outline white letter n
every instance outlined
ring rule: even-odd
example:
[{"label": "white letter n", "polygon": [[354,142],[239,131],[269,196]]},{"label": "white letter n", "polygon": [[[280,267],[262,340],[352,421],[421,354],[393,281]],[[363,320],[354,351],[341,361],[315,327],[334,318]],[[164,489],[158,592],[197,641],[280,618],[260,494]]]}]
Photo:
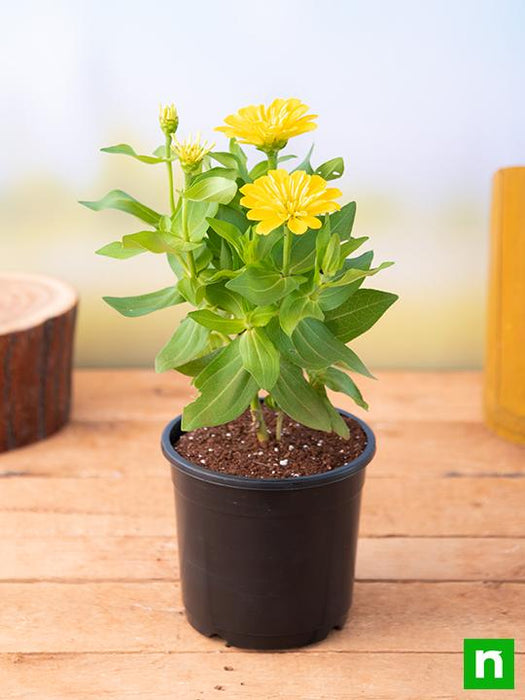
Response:
[{"label": "white letter n", "polygon": [[475,674],[476,678],[483,679],[485,678],[485,662],[489,659],[493,661],[494,665],[494,678],[500,679],[503,678],[503,663],[500,650],[492,650],[486,651],[480,650],[476,650],[475,661]]}]

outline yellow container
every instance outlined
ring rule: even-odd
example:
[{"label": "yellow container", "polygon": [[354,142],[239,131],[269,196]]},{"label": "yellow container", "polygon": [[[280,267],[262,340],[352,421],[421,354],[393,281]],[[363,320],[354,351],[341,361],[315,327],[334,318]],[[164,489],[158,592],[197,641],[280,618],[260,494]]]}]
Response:
[{"label": "yellow container", "polygon": [[494,176],[491,230],[491,255],[489,277],[488,326],[485,373],[485,415],[488,426],[500,435],[514,441],[525,443],[525,166],[500,169]]}]

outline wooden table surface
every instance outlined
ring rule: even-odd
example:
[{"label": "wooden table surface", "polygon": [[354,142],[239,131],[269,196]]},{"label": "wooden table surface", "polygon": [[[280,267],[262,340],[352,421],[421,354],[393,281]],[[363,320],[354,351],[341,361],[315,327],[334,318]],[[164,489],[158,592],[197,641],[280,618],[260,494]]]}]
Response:
[{"label": "wooden table surface", "polygon": [[[382,700],[480,698],[480,692],[462,690],[462,647],[464,638],[516,637],[517,650],[522,653],[525,628],[525,449],[496,438],[481,424],[481,379],[478,373],[382,372],[378,382],[361,382],[372,407],[368,418],[378,437],[378,455],[368,470],[363,504],[354,607],[345,629],[310,648],[278,653],[243,652],[226,646],[222,640],[202,637],[186,623],[180,599],[172,488],[168,468],[159,450],[159,431],[190,397],[186,379],[139,370],[85,370],[75,373],[74,420],[66,429],[44,442],[0,456],[0,698],[126,700],[272,699],[303,700],[367,698]],[[525,697],[525,658],[516,654],[516,692],[485,691],[482,698]],[[350,409],[350,403],[339,397],[341,407]]]}]

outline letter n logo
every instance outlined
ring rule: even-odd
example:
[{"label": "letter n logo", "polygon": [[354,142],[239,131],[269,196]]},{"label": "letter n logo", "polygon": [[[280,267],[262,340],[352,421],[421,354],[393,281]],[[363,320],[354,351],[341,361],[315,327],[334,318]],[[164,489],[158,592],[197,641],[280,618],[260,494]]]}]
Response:
[{"label": "letter n logo", "polygon": [[514,689],[514,639],[465,639],[463,652],[464,674],[464,689]]}]

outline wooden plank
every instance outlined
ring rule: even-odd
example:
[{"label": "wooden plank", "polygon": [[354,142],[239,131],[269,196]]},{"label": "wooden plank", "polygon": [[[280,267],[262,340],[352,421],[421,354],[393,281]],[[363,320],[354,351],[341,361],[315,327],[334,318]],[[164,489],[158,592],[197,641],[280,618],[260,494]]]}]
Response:
[{"label": "wooden plank", "polygon": [[404,421],[384,420],[371,422],[376,435],[378,447],[377,455],[367,471],[367,478],[388,476],[393,477],[440,477],[451,478],[464,476],[525,478],[525,446],[507,442],[492,433],[481,423],[465,421]]},{"label": "wooden plank", "polygon": [[[34,583],[0,583],[0,652],[122,652],[145,651],[178,652],[219,650],[225,648],[222,640],[205,638],[190,627],[184,617],[178,584],[162,582],[127,583]],[[362,583],[356,583],[355,598],[351,618],[343,630],[333,632],[322,644],[322,650],[372,652],[426,652],[461,651],[463,638],[518,638],[525,627],[525,585],[514,583]],[[320,647],[314,645],[303,650],[307,655]]]},{"label": "wooden plank", "polygon": [[[450,371],[431,372],[395,371],[377,371],[378,382],[360,377],[359,384],[371,407],[370,414],[374,420],[390,419],[423,421],[481,421],[481,388],[482,380],[480,372]],[[75,377],[76,398],[74,415],[77,420],[154,420],[166,422],[176,415],[194,392],[188,378],[172,373],[158,375],[150,370],[83,369],[76,372]],[[353,403],[342,395],[337,393],[337,404],[359,412]],[[359,414],[366,416],[366,411]]]},{"label": "wooden plank", "polygon": [[127,536],[131,535],[148,537],[153,536],[172,536],[174,532],[175,522],[174,514],[169,519],[165,516],[124,514],[120,515],[103,513],[99,514],[77,512],[42,512],[34,511],[0,512],[0,531],[4,537],[18,537],[22,531],[28,537],[53,537],[112,536]]},{"label": "wooden plank", "polygon": [[160,422],[105,421],[99,422],[75,421],[58,434],[41,443],[6,454],[0,460],[0,478],[43,476],[75,477],[88,479],[101,477],[118,478],[124,476],[169,476],[169,466],[160,450],[160,437],[164,425]]},{"label": "wooden plank", "polygon": [[[525,479],[499,478],[461,478],[439,479],[411,478],[396,478],[369,479],[364,492],[361,534],[365,536],[424,536],[521,537],[525,535],[525,522],[515,515],[521,512],[525,501]],[[170,535],[173,530],[173,507],[171,483],[167,475],[163,478],[116,478],[102,479],[46,478],[42,477],[5,479],[0,492],[0,524],[11,530],[21,524],[15,518],[16,514],[38,513],[42,516],[38,525],[43,535],[55,530],[57,516],[80,516],[71,520],[75,532],[94,535],[129,534],[155,534]],[[155,532],[149,530],[152,518],[157,521]],[[131,532],[122,529],[125,523],[132,528]],[[144,529],[141,520],[145,519]]]},{"label": "wooden plank", "polygon": [[[98,537],[90,536],[68,537],[35,537],[21,536],[0,539],[1,564],[0,580],[17,581],[43,580],[50,581],[108,581],[177,580],[179,576],[177,540],[173,537]],[[525,539],[481,538],[361,538],[359,544],[356,576],[358,580],[379,581],[383,580],[436,581],[525,581]]]},{"label": "wooden plank", "polygon": [[[369,479],[388,476],[401,477],[506,476],[525,479],[525,447],[501,440],[482,425],[474,422],[372,421],[378,444],[378,452],[367,473]],[[165,476],[169,467],[160,450],[160,436],[164,425],[162,421],[76,421],[59,433],[42,443],[8,453],[0,457],[0,478],[19,475],[27,477],[35,475],[92,478],[103,476]]]},{"label": "wooden plank", "polygon": [[[229,650],[224,653],[169,654],[17,654],[0,656],[0,669],[4,697],[32,700],[123,700],[139,698],[143,700],[216,700],[223,697],[234,700],[344,700],[363,698],[371,700],[479,700],[479,691],[463,691],[462,655],[457,653],[426,653],[410,654],[380,653],[368,654],[348,653],[290,652],[278,654],[256,654]],[[522,688],[525,681],[522,656],[516,666],[516,688]]]}]

